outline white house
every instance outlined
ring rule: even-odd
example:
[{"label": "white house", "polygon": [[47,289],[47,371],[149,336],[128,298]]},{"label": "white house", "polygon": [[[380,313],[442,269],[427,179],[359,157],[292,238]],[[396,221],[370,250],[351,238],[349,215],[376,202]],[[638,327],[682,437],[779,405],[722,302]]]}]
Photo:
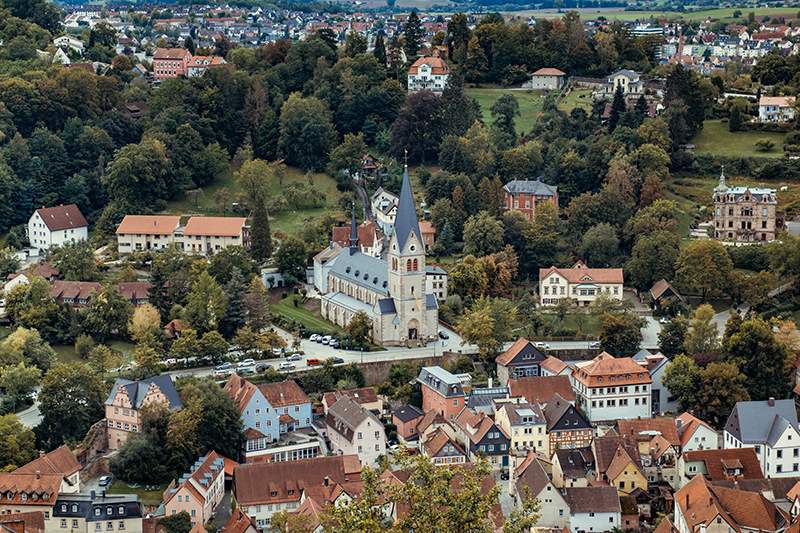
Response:
[{"label": "white house", "polygon": [[774,96],[761,96],[759,102],[759,120],[762,122],[788,122],[793,120],[795,112],[794,106],[795,102],[795,97]]},{"label": "white house", "polygon": [[556,90],[560,88],[563,84],[566,74],[558,69],[552,68],[542,68],[533,73],[531,77],[531,87],[535,89]]},{"label": "white house", "polygon": [[663,354],[659,353],[652,355],[647,349],[643,349],[633,356],[633,360],[645,366],[652,380],[652,394],[651,407],[653,414],[658,413],[675,412],[677,408],[677,402],[669,393],[668,389],[662,383],[665,373],[666,368],[670,362]]},{"label": "white house", "polygon": [[573,369],[572,379],[575,396],[581,399],[581,408],[591,423],[623,419],[651,418],[650,402],[652,381],[646,369],[631,358],[614,358],[605,351],[592,360],[576,363]]},{"label": "white house", "polygon": [[443,91],[449,79],[450,73],[450,67],[441,57],[423,57],[416,60],[414,64],[410,67],[408,75],[408,92],[414,92],[425,89],[438,93]]},{"label": "white house", "polygon": [[788,477],[800,475],[800,435],[794,401],[790,399],[779,400],[771,399],[760,401],[738,402],[731,413],[723,432],[723,449],[750,447],[755,449],[764,477]]},{"label": "white house", "polygon": [[399,196],[380,187],[371,197],[371,209],[375,216],[378,225],[388,237],[393,229],[396,217],[397,211],[396,207],[399,201]]},{"label": "white house", "polygon": [[571,298],[578,306],[587,306],[597,298],[603,291],[615,300],[621,300],[623,296],[623,270],[619,268],[589,268],[581,261],[577,261],[571,268],[561,269],[554,266],[547,268],[541,268],[539,274],[539,283],[540,305],[545,306],[557,305],[560,299]]},{"label": "white house", "polygon": [[32,246],[41,249],[47,249],[52,246],[88,239],[88,224],[75,203],[71,205],[37,209],[30,218],[26,228],[26,233]]},{"label": "white house", "polygon": [[535,454],[529,454],[521,466],[516,469],[517,477],[515,484],[515,500],[519,508],[526,497],[526,487],[530,498],[535,498],[539,500],[540,506],[538,513],[540,517],[536,523],[537,527],[545,527],[562,529],[570,524],[570,507],[564,497],[555,486],[539,461],[535,459]]},{"label": "white house", "polygon": [[681,452],[702,450],[714,450],[718,449],[718,435],[716,431],[707,424],[687,412],[682,414],[675,419],[676,427],[680,439],[681,447]]},{"label": "white house", "polygon": [[54,39],[54,45],[59,48],[64,48],[68,47],[74,50],[80,54],[83,54],[85,47],[84,43],[81,40],[69,35],[65,35]]},{"label": "white house", "polygon": [[343,396],[328,408],[325,422],[327,426],[327,433],[333,451],[346,455],[357,454],[362,465],[367,466],[375,465],[379,456],[386,454],[386,437],[383,425],[375,415],[348,396]]},{"label": "white house", "polygon": [[564,489],[564,497],[570,509],[570,531],[601,532],[612,530],[621,525],[621,508],[618,491],[614,486],[601,486],[599,487],[570,487]]},{"label": "white house", "polygon": [[623,93],[626,98],[637,98],[644,93],[643,87],[644,83],[641,80],[641,75],[635,72],[624,69],[616,72],[608,76],[606,82],[601,90],[595,96],[607,99],[613,99],[617,87],[621,87]]}]

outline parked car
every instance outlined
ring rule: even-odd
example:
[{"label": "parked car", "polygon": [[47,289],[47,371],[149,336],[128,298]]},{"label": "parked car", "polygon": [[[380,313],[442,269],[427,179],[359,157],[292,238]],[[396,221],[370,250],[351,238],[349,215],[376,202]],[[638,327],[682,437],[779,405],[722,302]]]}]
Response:
[{"label": "parked car", "polygon": [[308,358],[306,362],[307,366],[319,366],[322,364],[320,360],[315,358]]},{"label": "parked car", "polygon": [[538,348],[543,348],[549,350],[550,348],[549,344],[548,344],[544,342],[534,342],[534,346]]},{"label": "parked car", "polygon": [[233,371],[231,367],[226,369],[218,369],[214,370],[214,376],[218,376],[222,377],[230,375]]},{"label": "parked car", "polygon": [[283,348],[279,348],[275,347],[276,348],[272,348],[272,354],[276,356],[280,356],[285,355],[285,351]]},{"label": "parked car", "polygon": [[318,342],[320,335],[316,334],[312,334],[309,338],[310,341],[314,342]]},{"label": "parked car", "polygon": [[242,368],[251,367],[255,366],[255,360],[251,358],[248,358],[238,363],[238,368]]},{"label": "parked car", "polygon": [[669,323],[671,320],[667,317],[662,317],[659,321],[659,323],[663,325]]},{"label": "parked car", "polygon": [[322,343],[324,337],[320,335],[318,335],[316,341],[314,342],[321,343]]},{"label": "parked car", "polygon": [[229,345],[228,352],[240,351],[240,346],[236,345],[231,345],[230,347]]},{"label": "parked car", "polygon": [[344,362],[344,360],[342,358],[338,357],[333,357],[332,359],[334,364],[343,364]]},{"label": "parked car", "polygon": [[267,368],[269,368],[270,365],[264,364],[258,364],[255,368],[256,372],[260,373],[265,372]]},{"label": "parked car", "polygon": [[589,343],[589,348],[594,349],[599,349],[601,345],[600,341],[593,341]]},{"label": "parked car", "polygon": [[438,334],[441,339],[445,339],[445,340],[449,339],[449,334],[443,331],[439,331]]},{"label": "parked car", "polygon": [[323,345],[328,345],[332,339],[332,336],[328,335],[327,335],[323,337],[321,342],[322,342]]},{"label": "parked car", "polygon": [[113,480],[113,476],[109,475],[105,475],[100,478],[99,482],[99,486],[103,486],[104,487],[110,485]]},{"label": "parked car", "polygon": [[298,361],[302,358],[300,354],[295,353],[295,354],[288,355],[286,358],[287,361]]},{"label": "parked car", "polygon": [[255,374],[256,370],[252,367],[244,367],[246,368],[242,368],[238,369],[238,373],[241,374]]},{"label": "parked car", "polygon": [[290,362],[283,362],[279,364],[278,369],[279,370],[291,370],[296,368],[295,364]]},{"label": "parked car", "polygon": [[214,370],[225,370],[229,369],[233,366],[231,362],[225,362],[221,364],[216,366]]},{"label": "parked car", "polygon": [[335,339],[328,344],[335,349],[339,349],[341,346],[340,341]]}]

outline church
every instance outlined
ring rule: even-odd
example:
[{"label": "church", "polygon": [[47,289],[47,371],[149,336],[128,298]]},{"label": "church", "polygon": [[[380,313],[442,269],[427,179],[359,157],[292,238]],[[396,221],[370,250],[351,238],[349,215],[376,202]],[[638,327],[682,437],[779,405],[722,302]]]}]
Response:
[{"label": "church", "polygon": [[447,298],[447,273],[439,267],[426,265],[426,253],[418,221],[407,168],[404,174],[395,223],[388,245],[386,259],[371,256],[360,251],[357,227],[354,212],[351,227],[349,247],[345,248],[335,243],[314,257],[314,284],[321,297],[321,316],[344,328],[356,313],[363,310],[373,321],[373,343],[383,346],[397,346],[420,347],[438,338],[438,301]]}]

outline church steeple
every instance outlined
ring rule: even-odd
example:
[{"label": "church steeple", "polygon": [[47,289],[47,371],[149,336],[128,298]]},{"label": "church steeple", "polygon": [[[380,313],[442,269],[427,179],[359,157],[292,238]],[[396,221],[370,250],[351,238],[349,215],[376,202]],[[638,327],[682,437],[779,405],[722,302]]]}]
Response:
[{"label": "church steeple", "polygon": [[724,168],[724,164],[721,169],[721,172],[718,186],[713,191],[719,193],[723,193],[727,192],[728,188],[725,183]]},{"label": "church steeple", "polygon": [[396,234],[398,250],[401,255],[407,241],[412,232],[416,233],[418,239],[420,243],[424,242],[422,238],[421,231],[419,227],[413,195],[406,165],[404,173],[401,191],[397,207],[397,212],[394,230]]},{"label": "church steeple", "polygon": [[352,209],[351,229],[349,243],[349,247],[350,255],[354,254],[358,251],[359,247],[356,218],[355,213],[355,204],[353,204]]}]

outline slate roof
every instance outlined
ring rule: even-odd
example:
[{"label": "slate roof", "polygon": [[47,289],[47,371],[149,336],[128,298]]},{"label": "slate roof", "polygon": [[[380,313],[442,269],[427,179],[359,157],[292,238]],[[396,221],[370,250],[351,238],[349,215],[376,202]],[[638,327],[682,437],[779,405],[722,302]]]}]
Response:
[{"label": "slate roof", "polygon": [[48,228],[51,231],[88,227],[88,223],[75,204],[71,204],[64,206],[58,206],[47,208],[41,208],[36,210],[43,222]]},{"label": "slate roof", "polygon": [[402,422],[408,422],[417,418],[423,417],[424,415],[423,411],[416,407],[411,405],[406,405],[394,410],[392,414]]},{"label": "slate roof", "polygon": [[456,376],[437,366],[433,367],[423,367],[416,381],[436,391],[442,396],[446,398],[455,397],[464,397],[465,393],[462,387],[461,380]]},{"label": "slate roof", "polygon": [[167,373],[159,376],[138,381],[134,381],[118,378],[115,382],[105,404],[111,406],[119,388],[124,388],[131,402],[133,409],[139,409],[151,385],[155,384],[168,401],[170,410],[179,410],[183,407],[170,376]]},{"label": "slate roof", "polygon": [[330,429],[339,433],[348,440],[352,442],[355,436],[355,430],[363,423],[370,420],[381,426],[381,424],[377,417],[358,403],[354,401],[348,396],[343,396],[327,409],[326,424]]},{"label": "slate roof", "polygon": [[499,398],[506,398],[509,394],[509,389],[506,387],[493,387],[491,388],[484,388],[472,389],[466,403],[466,407],[472,409],[483,408],[484,411],[490,411],[486,414],[493,414],[494,399]]},{"label": "slate roof", "polygon": [[633,71],[625,69],[621,69],[608,76],[608,78],[613,78],[619,76],[619,75],[623,75],[630,78],[640,78],[640,74],[637,73]]},{"label": "slate roof", "polygon": [[540,177],[535,180],[513,180],[506,184],[503,188],[506,192],[512,195],[529,194],[539,196],[555,196],[557,193],[557,186],[548,185],[542,182]]},{"label": "slate roof", "polygon": [[433,309],[438,309],[438,302],[436,298],[435,294],[426,294],[426,309],[430,310]]},{"label": "slate roof", "polygon": [[562,429],[571,431],[577,429],[592,429],[591,425],[584,417],[581,412],[559,394],[556,392],[544,408],[544,414],[547,421],[547,426],[548,432],[561,430],[555,427],[567,414],[570,418],[566,422],[572,422],[567,430],[566,426]]},{"label": "slate roof", "polygon": [[773,427],[774,421],[776,415],[783,418],[797,429],[798,423],[794,400],[774,400],[774,407],[770,406],[770,400],[742,402],[738,402],[732,411],[724,429],[745,444],[760,444],[766,442]]},{"label": "slate roof", "polygon": [[[97,522],[143,518],[142,506],[135,494],[108,494],[103,498],[96,498],[92,500],[90,495],[84,494],[60,494],[53,508],[53,518],[80,518],[90,522]],[[77,506],[73,512],[73,506]],[[96,514],[96,510],[101,511]]]},{"label": "slate roof", "polygon": [[[418,222],[413,194],[408,174],[408,170],[406,166],[404,173],[400,197],[397,206],[397,213],[394,230],[397,240],[398,249],[402,252],[408,239],[412,232],[416,234],[420,244],[424,243]],[[384,272],[387,271],[384,264]]]},{"label": "slate roof", "polygon": [[[724,197],[722,203],[731,203],[728,197],[733,197],[733,202],[738,201],[748,190],[755,200],[761,203],[773,204],[777,204],[776,189],[748,187],[729,187],[722,194]],[[715,188],[715,192],[719,192]]]},{"label": "slate roof", "polygon": [[593,452],[588,446],[583,448],[563,449],[555,450],[555,454],[558,460],[562,472],[566,477],[573,478],[582,478],[586,477],[595,470],[595,464]]},{"label": "slate roof", "polygon": [[530,341],[524,338],[518,338],[512,346],[496,359],[497,364],[506,366],[513,362],[516,357],[522,353],[529,356],[529,359],[518,361],[518,364],[529,364],[538,361],[543,361],[545,357],[540,350],[533,345]]},{"label": "slate roof", "polygon": [[395,305],[394,300],[390,298],[385,299],[378,300],[379,314],[384,315],[395,314],[397,313]]},{"label": "slate roof", "polygon": [[373,257],[360,252],[356,252],[351,255],[343,254],[339,255],[331,267],[330,273],[344,280],[349,281],[384,296],[389,296],[388,285],[388,272],[387,263],[379,258]]},{"label": "slate roof", "polygon": [[606,485],[605,487],[570,487],[564,489],[564,498],[569,506],[571,513],[576,514],[583,513],[616,512],[621,512],[621,508],[617,488]]}]

